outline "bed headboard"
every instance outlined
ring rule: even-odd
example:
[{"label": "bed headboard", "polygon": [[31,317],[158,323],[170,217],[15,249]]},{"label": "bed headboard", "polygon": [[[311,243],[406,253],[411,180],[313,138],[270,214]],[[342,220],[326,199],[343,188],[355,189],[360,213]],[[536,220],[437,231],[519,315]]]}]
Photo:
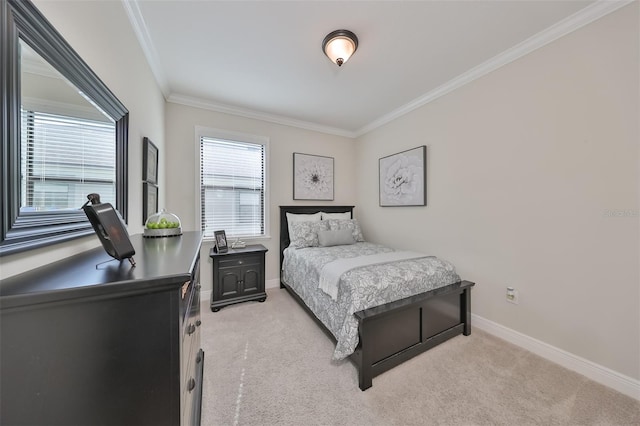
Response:
[{"label": "bed headboard", "polygon": [[311,214],[319,212],[335,213],[350,212],[353,219],[353,210],[354,206],[345,206],[329,205],[321,206],[299,205],[295,206],[280,206],[280,270],[282,270],[283,255],[284,249],[289,246],[290,242],[287,218],[285,213],[302,214]]}]

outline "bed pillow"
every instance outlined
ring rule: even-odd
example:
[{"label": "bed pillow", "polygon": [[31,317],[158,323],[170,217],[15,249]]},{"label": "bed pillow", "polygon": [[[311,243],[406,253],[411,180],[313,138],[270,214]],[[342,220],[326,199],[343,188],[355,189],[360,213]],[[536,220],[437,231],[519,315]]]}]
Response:
[{"label": "bed pillow", "polygon": [[322,230],[318,231],[318,239],[320,247],[327,247],[341,245],[350,245],[356,242],[351,230],[347,229],[342,229],[340,230]]},{"label": "bed pillow", "polygon": [[300,248],[307,247],[315,247],[319,246],[318,233],[319,231],[328,230],[328,225],[326,222],[316,221],[315,222],[309,221],[301,221],[297,222],[290,223],[291,228],[290,237],[290,247]]},{"label": "bed pillow", "polygon": [[336,230],[349,229],[352,233],[352,235],[356,242],[361,242],[365,241],[363,237],[361,229],[357,220],[355,219],[347,219],[349,220],[341,219],[331,219],[326,221],[329,225],[329,229],[333,231]]},{"label": "bed pillow", "polygon": [[338,219],[347,220],[351,219],[351,212],[337,213],[331,213],[321,212],[321,220]]},{"label": "bed pillow", "polygon": [[292,223],[306,221],[310,221],[315,222],[321,220],[321,211],[313,214],[295,214],[286,212],[286,214],[289,231],[289,235],[291,236],[292,230]]}]

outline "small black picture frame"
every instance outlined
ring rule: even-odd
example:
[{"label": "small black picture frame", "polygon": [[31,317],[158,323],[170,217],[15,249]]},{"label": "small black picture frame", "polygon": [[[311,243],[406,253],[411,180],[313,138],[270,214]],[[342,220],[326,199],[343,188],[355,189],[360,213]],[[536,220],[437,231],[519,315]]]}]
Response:
[{"label": "small black picture frame", "polygon": [[216,244],[216,248],[218,253],[226,253],[228,250],[227,240],[226,235],[224,230],[220,230],[218,231],[214,231],[214,235]]},{"label": "small black picture frame", "polygon": [[149,138],[145,137],[143,139],[143,173],[142,180],[149,183],[156,184],[158,183],[158,155],[159,157],[158,148],[151,141]]}]

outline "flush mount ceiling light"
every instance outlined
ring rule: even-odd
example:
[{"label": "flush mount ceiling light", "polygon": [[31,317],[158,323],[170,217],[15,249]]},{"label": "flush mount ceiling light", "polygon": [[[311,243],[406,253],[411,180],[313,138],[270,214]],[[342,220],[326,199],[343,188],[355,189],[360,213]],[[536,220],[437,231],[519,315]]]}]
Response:
[{"label": "flush mount ceiling light", "polygon": [[348,30],[340,29],[342,30],[337,30],[330,33],[325,37],[322,44],[322,48],[324,52],[331,60],[333,62],[340,66],[347,61],[356,50],[358,46],[358,38],[354,33]]}]

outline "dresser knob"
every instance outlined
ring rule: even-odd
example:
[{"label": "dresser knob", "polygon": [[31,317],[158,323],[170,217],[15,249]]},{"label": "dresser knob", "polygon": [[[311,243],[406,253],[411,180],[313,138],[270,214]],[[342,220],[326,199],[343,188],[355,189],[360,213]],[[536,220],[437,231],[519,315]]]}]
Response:
[{"label": "dresser knob", "polygon": [[189,335],[193,334],[196,330],[196,326],[192,324],[190,324],[188,328],[188,335]]},{"label": "dresser knob", "polygon": [[197,320],[196,322],[196,326],[200,326],[201,324],[201,320]]},{"label": "dresser knob", "polygon": [[187,388],[190,393],[195,387],[196,385],[195,379],[194,378],[190,378]]}]

